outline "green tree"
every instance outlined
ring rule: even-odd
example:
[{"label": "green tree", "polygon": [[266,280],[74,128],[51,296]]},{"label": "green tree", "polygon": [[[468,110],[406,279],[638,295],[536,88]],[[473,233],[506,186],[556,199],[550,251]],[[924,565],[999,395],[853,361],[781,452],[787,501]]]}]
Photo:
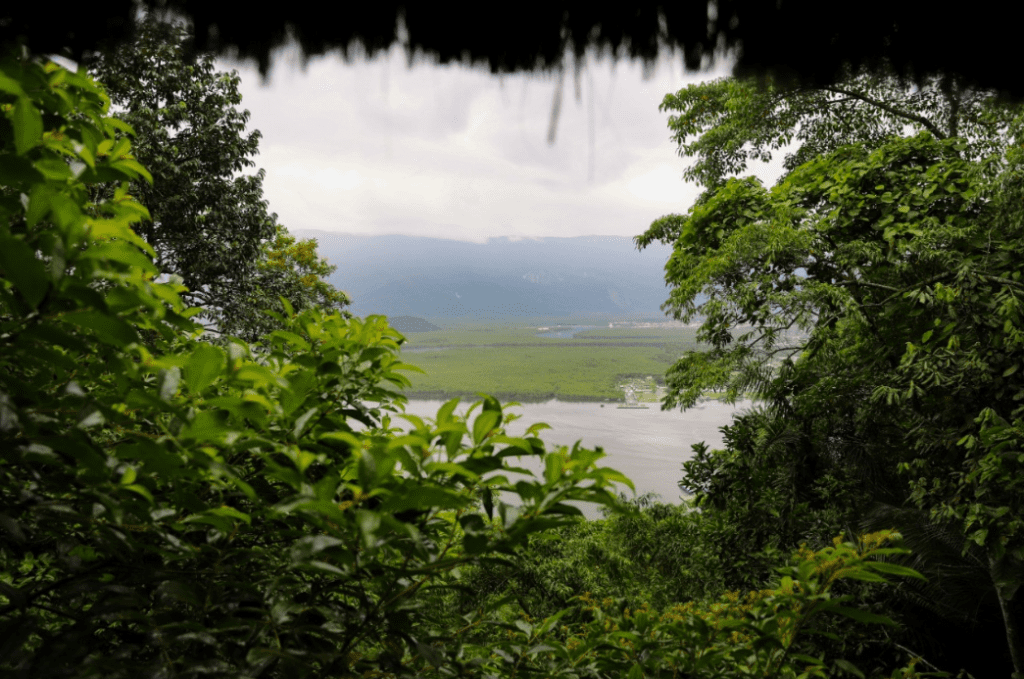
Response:
[{"label": "green tree", "polygon": [[[698,154],[689,176],[708,187],[687,214],[663,217],[636,241],[640,247],[658,239],[676,246],[665,272],[673,291],[665,308],[682,321],[702,317],[698,339],[712,345],[710,351],[689,353],[670,369],[665,407],[692,405],[705,389],[726,389],[732,398],[751,392],[763,401],[758,411],[733,426],[726,449],[690,463],[684,483],[729,510],[762,545],[785,546],[802,537],[823,540],[827,529],[863,518],[873,500],[920,507],[938,527],[952,527],[986,551],[990,583],[997,593],[1014,668],[1021,672],[1020,598],[1014,595],[1024,576],[1021,525],[1021,394],[1020,256],[1024,241],[1016,202],[1020,180],[1020,110],[998,107],[991,97],[939,87],[931,96],[885,89],[885,82],[856,81],[819,91],[759,92],[752,85],[731,81],[695,86],[666,98],[664,107],[681,111],[669,121],[683,150]],[[770,191],[753,178],[725,178],[753,157],[765,158],[795,137],[804,143],[787,161],[787,172]],[[903,124],[921,129],[910,137],[899,133]]]},{"label": "green tree", "polygon": [[855,143],[866,149],[875,149],[888,140],[927,131],[938,139],[961,137],[968,145],[961,152],[967,158],[975,161],[1005,152],[1016,107],[1004,105],[995,94],[963,87],[957,77],[929,78],[919,87],[887,72],[853,74],[847,67],[844,78],[831,86],[777,88],[770,79],[762,87],[750,80],[726,78],[693,85],[665,96],[659,110],[676,112],[667,121],[680,156],[694,160],[684,172],[684,179],[709,188],[719,186],[730,176],[743,172],[751,160],[770,162],[774,152],[796,143],[796,147],[783,160],[784,175],[818,155],[828,155],[844,145]]},{"label": "green tree", "polygon": [[[322,280],[310,280],[309,276],[321,277],[328,268],[304,242],[296,245],[268,208],[262,196],[263,169],[253,176],[238,174],[255,163],[249,158],[258,153],[259,131],[244,134],[249,113],[236,108],[241,102],[238,73],[217,73],[208,54],[190,65],[182,58],[188,39],[188,30],[148,15],[139,23],[137,41],[111,52],[100,52],[85,63],[91,75],[103,83],[113,105],[123,110],[115,114],[135,129],[134,154],[154,175],[153,185],[134,183],[131,189],[153,218],[138,225],[137,231],[154,249],[159,272],[179,276],[187,291],[181,293],[186,304],[202,308],[202,317],[209,331],[254,341],[274,326],[264,309],[283,311],[277,296],[284,296],[297,311],[316,303],[329,310],[346,305],[347,299]],[[100,189],[109,197],[113,188],[108,185]]]},{"label": "green tree", "polygon": [[348,316],[346,309],[351,300],[344,292],[338,290],[326,280],[337,268],[318,254],[316,239],[298,239],[278,224],[274,239],[265,242],[256,270],[253,294],[246,303],[232,310],[232,326],[247,328],[243,338],[252,341],[267,334],[278,327],[279,323],[274,316],[267,314],[268,310],[279,315],[287,312],[280,299],[285,299],[296,313],[314,307],[328,313],[336,311]]},{"label": "green tree", "polygon": [[[447,403],[430,423],[411,416],[408,432],[392,427],[389,415],[401,410],[404,366],[397,357],[403,338],[380,317],[353,319],[312,308],[287,315],[259,354],[239,340],[220,346],[198,340],[202,328],[185,318],[181,286],[156,282],[155,249],[131,230],[148,213],[127,191],[130,181],[151,178],[131,153],[131,127],[109,115],[109,100],[94,79],[23,54],[0,61],[0,394],[0,671],[17,676],[80,677],[282,677],[425,672],[439,666],[461,672],[466,659],[453,639],[450,615],[423,605],[437,588],[458,582],[458,567],[513,552],[532,534],[561,525],[581,514],[571,502],[617,503],[610,484],[629,480],[597,464],[601,451],[545,447],[533,425],[520,439],[504,435],[509,416],[495,399],[484,398],[465,420],[453,415],[458,402]],[[507,479],[523,455],[543,460],[544,478]],[[88,189],[112,181],[122,182],[110,199]]]}]

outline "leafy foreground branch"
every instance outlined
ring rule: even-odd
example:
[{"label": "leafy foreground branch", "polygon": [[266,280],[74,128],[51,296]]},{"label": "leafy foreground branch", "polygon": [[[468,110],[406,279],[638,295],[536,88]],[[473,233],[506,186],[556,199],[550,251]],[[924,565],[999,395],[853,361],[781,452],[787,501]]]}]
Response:
[{"label": "leafy foreground branch", "polygon": [[[612,483],[632,484],[620,473],[595,466],[603,453],[576,447],[548,450],[532,426],[522,438],[507,437],[503,427],[511,419],[496,400],[486,396],[465,419],[454,416],[456,400],[445,404],[431,423],[407,415],[412,429],[399,432],[390,421],[404,400],[389,388],[408,386],[397,353],[404,339],[379,317],[352,319],[311,309],[295,315],[286,302],[279,329],[257,348],[235,339],[220,347],[199,340],[201,332],[181,303],[182,286],[155,283],[154,249],[131,230],[148,213],[127,191],[129,181],[152,178],[131,154],[129,126],[108,116],[109,99],[91,78],[23,55],[8,55],[0,67],[0,489],[0,671],[12,677],[304,677],[490,674],[516,676],[538,669],[552,676],[660,675],[677,666],[708,676],[795,667],[796,632],[817,612],[844,612],[827,595],[827,583],[802,565],[778,592],[757,600],[753,622],[734,625],[740,637],[726,637],[698,616],[665,619],[651,642],[633,613],[602,633],[598,613],[570,650],[571,638],[522,651],[512,643],[482,648],[458,644],[465,626],[498,620],[492,607],[461,620],[437,594],[459,584],[460,566],[492,562],[521,548],[529,537],[579,518],[576,501],[618,506]],[[884,569],[838,547],[849,577]],[[541,479],[515,465],[524,456],[543,461]],[[121,182],[113,196],[95,198],[90,185]],[[532,639],[537,630],[515,627]],[[555,634],[554,621],[539,631]]]}]

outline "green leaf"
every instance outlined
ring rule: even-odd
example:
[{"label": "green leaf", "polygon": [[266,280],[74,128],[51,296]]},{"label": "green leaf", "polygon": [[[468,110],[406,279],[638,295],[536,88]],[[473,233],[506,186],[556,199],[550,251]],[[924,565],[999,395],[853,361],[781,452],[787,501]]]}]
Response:
[{"label": "green leaf", "polygon": [[63,181],[69,179],[73,176],[71,168],[66,162],[56,159],[45,159],[34,162],[34,166],[46,179],[58,181]]},{"label": "green leaf", "polygon": [[376,485],[377,473],[377,466],[371,451],[367,450],[360,454],[357,467],[359,482],[364,491],[367,492]]},{"label": "green leaf", "polygon": [[275,338],[279,338],[291,346],[303,351],[306,351],[310,349],[309,343],[302,337],[294,333],[282,330],[278,330],[271,333],[270,337]]},{"label": "green leaf", "polygon": [[14,106],[11,122],[14,128],[15,149],[18,155],[22,155],[39,144],[41,141],[43,130],[42,117],[38,110],[27,96],[19,97]]},{"label": "green leaf", "polygon": [[898,576],[915,578],[927,582],[927,578],[917,571],[910,568],[886,562],[874,561],[863,564],[867,567],[880,572]]},{"label": "green leaf", "polygon": [[182,377],[189,390],[196,395],[201,394],[206,388],[210,386],[223,371],[226,364],[226,357],[223,350],[210,344],[200,343],[192,352],[182,371]]},{"label": "green leaf", "polygon": [[358,527],[365,547],[372,548],[376,541],[376,534],[381,525],[381,517],[378,513],[367,510],[360,509],[356,511],[356,522]]},{"label": "green leaf", "polygon": [[858,580],[872,582],[889,582],[881,576],[864,569],[860,569],[847,573],[842,577]]},{"label": "green leaf", "polygon": [[149,490],[144,486],[140,484],[132,484],[125,486],[125,489],[137,494],[148,500],[151,503],[155,503],[155,499]]},{"label": "green leaf", "polygon": [[527,428],[523,436],[535,436],[537,433],[546,429],[551,429],[550,425],[540,422],[541,423],[536,423]]},{"label": "green leaf", "polygon": [[483,442],[485,437],[497,426],[501,418],[501,412],[493,410],[485,410],[474,420],[473,431],[473,439],[475,444],[479,445]]},{"label": "green leaf", "polygon": [[297,419],[293,428],[292,434],[295,439],[299,439],[306,425],[313,416],[319,412],[318,407],[312,407],[307,410]]},{"label": "green leaf", "polygon": [[247,524],[251,524],[251,516],[229,506],[221,506],[207,511],[208,514],[241,520]]},{"label": "green leaf", "polygon": [[459,464],[448,462],[437,462],[427,465],[427,469],[432,476],[438,472],[461,476],[472,481],[479,480],[479,475],[471,471],[464,466]]},{"label": "green leaf", "polygon": [[0,91],[2,91],[20,98],[27,96],[24,90],[17,81],[0,72]]},{"label": "green leaf", "polygon": [[555,454],[549,454],[545,459],[545,472],[544,470],[545,480],[548,485],[553,485],[560,479],[565,470],[565,460],[561,455]]},{"label": "green leaf", "polygon": [[110,167],[123,172],[131,179],[135,179],[139,176],[143,177],[151,186],[153,182],[152,176],[147,169],[136,160],[132,158],[125,158],[112,162]]},{"label": "green leaf", "polygon": [[452,416],[460,400],[459,398],[453,398],[442,405],[439,410],[435,421],[439,425],[445,424],[451,420]]}]

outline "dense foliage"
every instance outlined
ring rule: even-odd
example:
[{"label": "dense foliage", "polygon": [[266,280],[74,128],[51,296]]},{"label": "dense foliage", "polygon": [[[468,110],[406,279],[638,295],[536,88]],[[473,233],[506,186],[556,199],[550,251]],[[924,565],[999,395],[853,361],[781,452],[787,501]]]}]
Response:
[{"label": "dense foliage", "polygon": [[[109,115],[109,98],[91,77],[24,54],[7,54],[0,67],[0,531],[0,671],[15,677],[557,676],[561,677],[726,676],[803,677],[862,672],[845,659],[844,622],[889,624],[836,589],[849,577],[885,585],[886,575],[917,576],[889,559],[906,551],[884,544],[899,537],[888,530],[798,553],[772,586],[750,594],[666,587],[627,609],[587,596],[542,620],[517,619],[514,598],[463,598],[488,567],[522,569],[530,542],[558,530],[580,531],[578,502],[599,502],[618,514],[604,542],[626,564],[629,559],[668,577],[695,551],[650,552],[650,543],[687,531],[699,537],[705,524],[689,512],[662,512],[657,522],[623,506],[610,490],[628,479],[597,464],[603,453],[578,446],[549,450],[536,435],[545,425],[534,425],[519,439],[504,435],[511,417],[496,400],[485,396],[465,418],[455,417],[456,400],[445,404],[430,422],[406,415],[407,431],[392,426],[403,399],[391,389],[407,385],[398,353],[405,340],[380,317],[355,319],[313,308],[297,313],[282,299],[281,327],[257,342],[206,343],[178,284],[156,282],[158,251],[132,230],[148,212],[128,191],[131,181],[159,182],[131,155],[131,127]],[[539,478],[514,465],[526,455],[543,462]],[[897,657],[891,677],[917,675]],[[819,632],[839,643],[822,646],[809,632]],[[116,181],[113,196],[89,189]],[[622,569],[594,589],[623,581]],[[633,542],[614,546],[624,530]]]},{"label": "dense foliage", "polygon": [[[993,634],[976,612],[953,605],[955,576],[942,581],[950,561],[938,536],[955,545],[961,572],[981,573],[988,582],[974,588],[993,595],[1006,644],[997,657],[974,661],[1024,668],[1021,598],[1015,594],[1024,580],[1023,486],[1024,386],[1021,375],[1024,232],[1020,199],[1024,184],[1020,109],[1000,106],[992,96],[957,89],[952,81],[908,93],[893,79],[862,76],[822,90],[775,91],[732,80],[695,85],[664,99],[681,151],[697,155],[689,176],[708,187],[687,214],[662,217],[637,241],[640,247],[659,239],[676,247],[665,269],[672,292],[665,308],[680,320],[701,319],[699,339],[712,345],[708,351],[689,352],[670,369],[665,407],[690,406],[706,388],[757,394],[763,405],[727,429],[725,450],[699,453],[686,467],[683,484],[696,491],[700,505],[722,517],[733,528],[724,550],[761,554],[761,572],[802,540],[821,545],[844,526],[894,525],[939,559],[918,561],[922,571],[935,577],[928,606],[967,633]],[[787,159],[785,175],[769,190],[753,178],[726,178],[795,139],[801,144]],[[739,325],[750,329],[737,338],[731,331]]]},{"label": "dense foliage", "polygon": [[[281,319],[289,330],[274,332],[260,352],[237,340],[222,348],[198,340],[174,286],[154,282],[153,249],[130,229],[146,212],[126,191],[126,180],[149,176],[113,131],[131,129],[107,114],[108,98],[89,77],[26,58],[7,58],[0,81],[4,101],[2,237],[2,326],[0,330],[0,490],[3,666],[25,676],[190,676],[202,672],[233,676],[285,676],[391,668],[432,641],[427,612],[414,605],[419,591],[451,575],[457,566],[512,547],[530,534],[579,513],[565,499],[614,502],[605,485],[624,476],[594,466],[600,453],[581,449],[548,451],[532,432],[523,440],[502,437],[505,414],[491,398],[471,424],[452,417],[454,401],[441,410],[434,424],[419,423],[400,437],[386,415],[400,399],[383,384],[403,385],[397,353],[401,338],[380,318],[348,319],[311,310]],[[541,455],[546,461],[545,479],[511,482],[499,473],[521,455]],[[112,199],[89,202],[88,185],[124,180]],[[501,518],[496,533],[482,530],[491,515]],[[497,496],[503,490],[519,498],[515,508]]]},{"label": "dense foliage", "polygon": [[[84,62],[91,76],[103,83],[117,117],[133,127],[132,153],[153,175],[154,183],[131,180],[130,191],[147,210],[150,216],[134,225],[135,230],[157,253],[154,262],[161,273],[175,275],[186,288],[180,293],[186,305],[201,307],[205,328],[221,336],[236,336],[252,343],[278,326],[263,312],[268,309],[284,312],[278,301],[283,295],[297,312],[316,305],[327,312],[344,308],[350,300],[323,280],[334,270],[317,254],[315,240],[296,241],[268,210],[262,193],[263,169],[253,175],[239,174],[255,164],[250,158],[258,153],[259,131],[244,133],[250,113],[237,108],[241,101],[238,73],[218,73],[209,54],[190,64],[183,57],[189,38],[187,29],[148,14],[139,22],[136,40],[113,50],[101,51]],[[95,185],[94,192],[108,199],[114,193],[115,183]]]}]

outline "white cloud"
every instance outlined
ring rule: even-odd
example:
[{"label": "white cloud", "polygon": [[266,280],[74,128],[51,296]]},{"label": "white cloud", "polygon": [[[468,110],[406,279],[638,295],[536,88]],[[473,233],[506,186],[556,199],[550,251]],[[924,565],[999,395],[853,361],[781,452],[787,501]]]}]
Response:
[{"label": "white cloud", "polygon": [[654,202],[666,202],[678,204],[686,200],[687,192],[681,180],[681,174],[678,169],[666,164],[662,164],[655,169],[630,181],[629,190],[632,194],[644,200]]},{"label": "white cloud", "polygon": [[365,234],[401,233],[480,241],[497,236],[528,238],[558,235],[637,235],[664,213],[686,211],[699,189],[680,179],[685,164],[668,138],[667,114],[657,111],[663,97],[687,84],[724,75],[730,63],[709,74],[682,75],[681,63],[662,62],[654,78],[643,82],[639,65],[621,61],[613,70],[610,61],[591,63],[580,81],[582,101],[576,102],[572,74],[566,76],[555,145],[547,144],[555,77],[521,74],[499,78],[482,69],[419,64],[407,69],[404,55],[396,49],[387,58],[346,64],[336,55],[311,60],[305,73],[276,63],[268,86],[262,86],[254,68],[223,60],[216,65],[222,70],[238,69],[242,80],[243,107],[251,111],[250,128],[262,131],[261,151],[255,163],[266,170],[264,195],[282,223],[292,230],[312,229]]}]

